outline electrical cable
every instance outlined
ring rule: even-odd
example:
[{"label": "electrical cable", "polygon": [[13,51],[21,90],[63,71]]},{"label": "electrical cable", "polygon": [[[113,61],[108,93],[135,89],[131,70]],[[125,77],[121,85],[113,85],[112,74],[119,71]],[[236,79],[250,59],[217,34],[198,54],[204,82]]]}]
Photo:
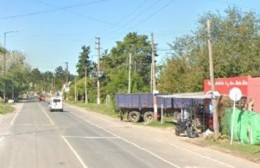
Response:
[{"label": "electrical cable", "polygon": [[15,18],[24,17],[37,15],[45,13],[49,13],[59,11],[68,9],[75,8],[83,6],[90,5],[98,3],[105,1],[109,1],[107,0],[96,0],[94,1],[83,3],[71,5],[66,6],[57,8],[44,10],[32,12],[21,14],[20,14],[9,16],[0,17],[0,20],[10,19]]}]

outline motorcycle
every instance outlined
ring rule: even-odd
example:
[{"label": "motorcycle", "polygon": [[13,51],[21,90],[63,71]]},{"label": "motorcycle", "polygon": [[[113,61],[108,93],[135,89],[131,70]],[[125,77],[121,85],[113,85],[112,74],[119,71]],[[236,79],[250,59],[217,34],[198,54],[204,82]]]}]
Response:
[{"label": "motorcycle", "polygon": [[186,134],[189,138],[193,138],[198,137],[198,134],[191,121],[189,120],[183,120],[185,121],[178,120],[177,124],[175,128],[175,132],[176,136],[180,136],[180,134]]}]

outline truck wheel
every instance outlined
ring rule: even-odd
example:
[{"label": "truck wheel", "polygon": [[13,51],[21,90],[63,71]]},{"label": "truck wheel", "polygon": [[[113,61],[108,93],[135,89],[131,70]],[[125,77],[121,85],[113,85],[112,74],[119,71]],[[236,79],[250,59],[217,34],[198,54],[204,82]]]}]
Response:
[{"label": "truck wheel", "polygon": [[131,111],[130,113],[129,111],[128,120],[131,122],[135,122],[136,124],[139,120],[140,121],[141,116],[140,112],[136,111]]},{"label": "truck wheel", "polygon": [[153,112],[147,111],[149,112],[145,112],[143,117],[144,121],[149,123],[149,122],[153,121]]}]

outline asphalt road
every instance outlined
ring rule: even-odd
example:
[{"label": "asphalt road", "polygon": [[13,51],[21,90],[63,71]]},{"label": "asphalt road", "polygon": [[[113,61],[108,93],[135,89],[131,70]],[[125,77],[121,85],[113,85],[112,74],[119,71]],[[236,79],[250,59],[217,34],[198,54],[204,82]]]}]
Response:
[{"label": "asphalt road", "polygon": [[237,168],[259,168],[260,165],[231,155],[210,149],[197,146],[183,141],[186,137],[182,138],[176,137],[172,130],[161,130],[124,122],[91,112],[85,111],[79,108],[68,105],[65,105],[64,112],[49,112],[47,102],[31,101],[33,102],[18,103],[16,112],[11,114],[5,115],[0,117],[0,168],[65,168]]}]

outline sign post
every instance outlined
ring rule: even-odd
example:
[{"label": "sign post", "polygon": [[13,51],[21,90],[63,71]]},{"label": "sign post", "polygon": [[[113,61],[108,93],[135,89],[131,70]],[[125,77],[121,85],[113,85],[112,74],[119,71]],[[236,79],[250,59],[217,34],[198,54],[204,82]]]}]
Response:
[{"label": "sign post", "polygon": [[234,87],[230,90],[229,95],[230,99],[233,100],[233,107],[231,119],[231,130],[230,130],[231,132],[230,145],[232,145],[233,137],[234,121],[234,117],[235,107],[236,101],[240,100],[242,96],[242,93],[240,89],[236,87]]}]

